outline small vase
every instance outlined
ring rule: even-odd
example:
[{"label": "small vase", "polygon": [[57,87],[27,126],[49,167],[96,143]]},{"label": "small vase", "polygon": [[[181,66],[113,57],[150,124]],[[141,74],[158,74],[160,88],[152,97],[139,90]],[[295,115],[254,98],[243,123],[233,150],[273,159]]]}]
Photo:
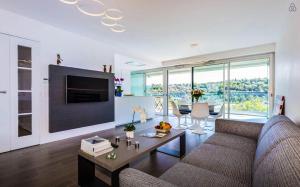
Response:
[{"label": "small vase", "polygon": [[115,96],[120,97],[122,97],[122,92],[116,92]]},{"label": "small vase", "polygon": [[126,137],[129,138],[133,139],[134,137],[134,131],[126,131]]}]

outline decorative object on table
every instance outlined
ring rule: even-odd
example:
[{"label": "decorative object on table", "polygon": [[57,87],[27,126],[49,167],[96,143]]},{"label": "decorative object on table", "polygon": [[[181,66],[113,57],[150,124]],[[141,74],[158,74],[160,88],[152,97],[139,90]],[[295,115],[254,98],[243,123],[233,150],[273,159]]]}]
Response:
[{"label": "decorative object on table", "polygon": [[120,142],[120,137],[118,136],[115,137],[115,142],[118,143]]},{"label": "decorative object on table", "polygon": [[200,89],[194,89],[191,91],[192,99],[193,97],[196,101],[197,103],[199,101],[199,97],[200,98],[204,95],[204,91]]},{"label": "decorative object on table", "polygon": [[120,97],[122,97],[122,93],[123,91],[121,86],[117,86],[115,90],[115,96]]},{"label": "decorative object on table", "polygon": [[125,128],[124,130],[126,133],[126,137],[129,138],[134,138],[135,124],[134,126],[135,119],[135,115],[136,113],[140,113],[140,115],[141,123],[145,123],[146,121],[147,116],[145,110],[144,108],[143,110],[143,108],[139,106],[137,106],[133,107],[133,109],[132,122],[126,125],[125,124]]},{"label": "decorative object on table", "polygon": [[112,151],[113,149],[109,140],[96,136],[93,137],[81,140],[81,150],[90,155],[96,157],[100,155],[102,155]]},{"label": "decorative object on table", "polygon": [[111,146],[114,148],[118,148],[120,146],[116,143],[111,143]]},{"label": "decorative object on table", "polygon": [[139,144],[140,146],[139,141],[135,141],[135,145],[134,143],[135,147],[135,149],[139,149]]},{"label": "decorative object on table", "polygon": [[109,68],[109,73],[112,73],[112,65],[110,65]]},{"label": "decorative object on table", "polygon": [[127,146],[131,146],[131,142],[132,144],[131,139],[127,139],[126,142]]},{"label": "decorative object on table", "polygon": [[61,64],[63,60],[60,55],[61,54],[57,54],[57,65],[60,65]]},{"label": "decorative object on table", "polygon": [[133,106],[133,121],[131,122],[134,122],[135,113],[140,113],[140,122],[142,123],[146,123],[147,119],[147,115],[145,109],[139,106],[135,106],[134,108]]},{"label": "decorative object on table", "polygon": [[107,68],[105,67],[108,65],[103,65],[103,72],[107,73],[105,72],[107,72]]},{"label": "decorative object on table", "polygon": [[131,123],[126,125],[125,126],[124,130],[126,133],[126,137],[129,138],[134,138],[134,132],[136,128],[135,127],[133,123]]},{"label": "decorative object on table", "polygon": [[162,121],[158,124],[160,125],[155,126],[156,131],[159,133],[169,133],[172,127],[170,123]]},{"label": "decorative object on table", "polygon": [[122,87],[123,81],[124,83],[124,78],[121,78],[115,77],[115,96],[120,97],[122,96],[122,91],[123,93]]},{"label": "decorative object on table", "polygon": [[110,152],[112,153],[107,154],[106,159],[115,160],[117,159],[117,154],[114,152]]}]

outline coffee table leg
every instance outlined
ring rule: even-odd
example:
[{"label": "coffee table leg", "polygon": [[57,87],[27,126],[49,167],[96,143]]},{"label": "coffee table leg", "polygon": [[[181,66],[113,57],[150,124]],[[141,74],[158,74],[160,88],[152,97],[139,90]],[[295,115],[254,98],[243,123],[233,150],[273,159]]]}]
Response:
[{"label": "coffee table leg", "polygon": [[180,158],[181,158],[185,155],[186,151],[186,135],[184,132],[184,134],[180,136]]},{"label": "coffee table leg", "polygon": [[95,177],[95,164],[91,162],[83,157],[79,155],[78,156],[78,185],[81,186],[88,186],[94,181]]},{"label": "coffee table leg", "polygon": [[128,168],[129,166],[129,164],[126,165],[119,169],[111,173],[111,181],[112,187],[119,187],[119,175],[122,170]]}]

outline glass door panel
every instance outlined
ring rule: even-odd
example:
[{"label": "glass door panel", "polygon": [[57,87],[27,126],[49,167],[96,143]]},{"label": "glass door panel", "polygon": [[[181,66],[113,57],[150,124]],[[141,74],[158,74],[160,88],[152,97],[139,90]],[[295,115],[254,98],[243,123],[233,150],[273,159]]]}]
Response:
[{"label": "glass door panel", "polygon": [[163,104],[164,100],[163,83],[163,71],[157,71],[153,72],[148,72],[145,74],[146,90],[146,96],[154,96],[155,98],[155,110],[156,114],[163,115]]},{"label": "glass door panel", "polygon": [[[178,105],[184,104],[185,105],[191,105],[192,103],[191,91],[192,85],[192,68],[184,68],[180,69],[168,70],[168,102],[173,101]],[[168,106],[168,113],[172,115],[172,111],[170,103]]]},{"label": "glass door panel", "polygon": [[199,67],[195,67],[194,69],[193,78],[194,82],[193,87],[195,89],[199,89],[204,90],[205,94],[201,99],[200,101],[203,102],[207,102],[212,106],[214,107],[211,109],[217,112],[220,110],[224,103],[224,84],[225,86],[224,79],[224,64],[219,64],[221,65],[211,65]]},{"label": "glass door panel", "polygon": [[145,96],[145,74],[143,73],[131,73],[131,93],[135,96]]},{"label": "glass door panel", "polygon": [[235,119],[260,118],[264,118],[268,117],[269,109],[269,62],[269,58],[264,58],[260,59],[246,61],[230,62],[230,71],[229,69],[230,77],[229,104],[229,108],[230,118]]}]

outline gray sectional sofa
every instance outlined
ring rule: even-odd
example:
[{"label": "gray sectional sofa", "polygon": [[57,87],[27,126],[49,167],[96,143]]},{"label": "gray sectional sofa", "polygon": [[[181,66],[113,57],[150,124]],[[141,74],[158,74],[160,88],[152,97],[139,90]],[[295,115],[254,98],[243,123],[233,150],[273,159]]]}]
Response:
[{"label": "gray sectional sofa", "polygon": [[210,137],[207,141],[194,150],[178,163],[168,170],[160,177],[156,178],[140,171],[130,168],[125,170],[120,173],[120,187],[172,187],[176,186],[181,187],[209,186],[213,187],[224,186],[228,186],[232,187],[237,186],[253,186],[257,187],[270,186],[289,186],[293,187],[300,186],[300,128],[294,124],[291,120],[284,116],[274,116],[265,124],[253,123],[218,119],[216,122],[216,133]]}]

